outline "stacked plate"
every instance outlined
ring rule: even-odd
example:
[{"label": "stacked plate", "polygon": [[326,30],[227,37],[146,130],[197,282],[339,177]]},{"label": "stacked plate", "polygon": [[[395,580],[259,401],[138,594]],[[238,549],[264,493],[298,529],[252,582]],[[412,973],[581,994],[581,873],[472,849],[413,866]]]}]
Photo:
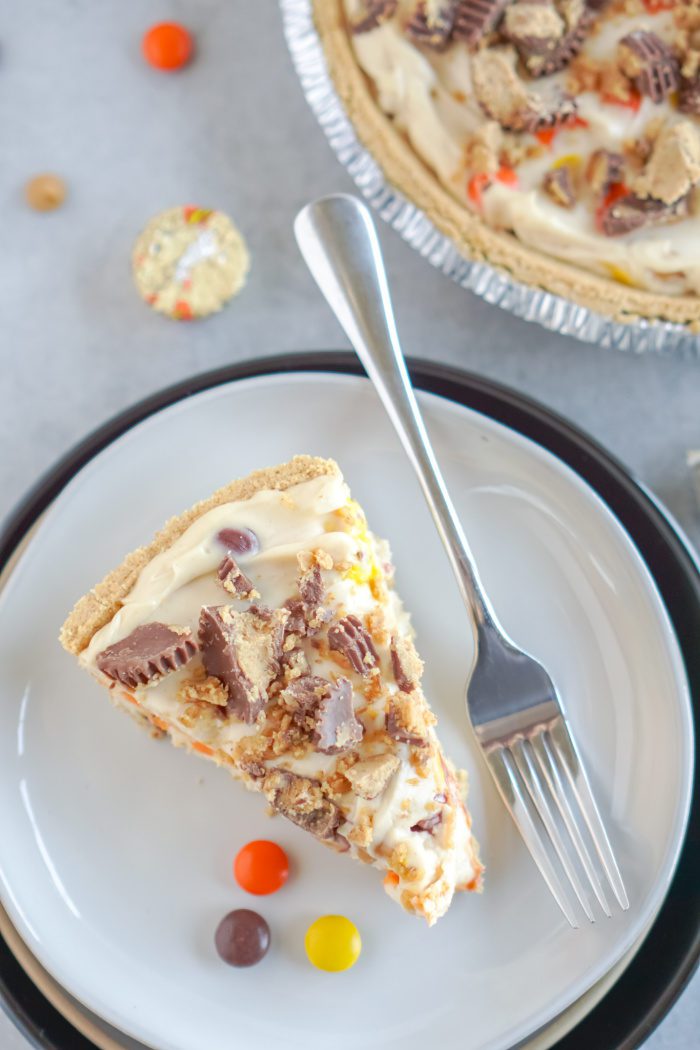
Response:
[{"label": "stacked plate", "polygon": [[[468,729],[464,707],[469,625],[419,490],[369,385],[346,354],[316,354],[233,367],[165,391],[110,422],[58,465],[14,514],[2,542],[3,573],[0,600],[0,858],[4,1004],[35,1045],[52,1048],[149,1046],[171,1050],[324,1046],[422,1048],[428,1039],[446,1048],[632,1047],[668,1009],[698,960],[698,917],[687,910],[696,888],[693,844],[686,839],[694,779],[693,713],[700,697],[700,573],[688,547],[660,507],[601,448],[553,414],[509,390],[448,368],[416,363],[413,372],[431,434],[496,607],[510,634],[552,669],[585,755],[630,895],[630,911],[575,932],[566,925],[500,803]],[[265,823],[261,800],[234,787],[225,773],[153,742],[113,712],[55,642],[58,628],[74,599],[165,519],[229,479],[303,451],[337,458],[377,532],[392,540],[400,590],[411,609],[427,667],[425,682],[449,753],[470,772],[472,810],[488,873],[484,895],[457,902],[432,931],[395,908],[370,872],[320,848],[294,827]],[[265,962],[248,972],[229,969],[216,957],[212,934],[222,914],[245,903],[230,874],[230,861],[243,842],[271,834],[293,857],[293,877],[283,892],[263,903],[274,941]],[[348,914],[362,931],[364,950],[358,965],[343,975],[311,970],[303,954],[303,929],[324,911]]]}]

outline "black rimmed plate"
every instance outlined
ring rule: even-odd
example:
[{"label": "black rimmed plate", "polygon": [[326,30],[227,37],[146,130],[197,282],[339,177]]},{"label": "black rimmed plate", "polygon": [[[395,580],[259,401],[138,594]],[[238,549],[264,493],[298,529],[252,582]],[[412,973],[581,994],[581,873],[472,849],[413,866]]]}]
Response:
[{"label": "black rimmed plate", "polygon": [[[691,557],[663,514],[618,465],[586,438],[542,408],[491,383],[436,366],[416,365],[413,373],[418,386],[469,407],[540,444],[574,469],[599,495],[620,520],[642,554],[660,590],[683,652],[688,676],[696,700],[699,668],[693,661],[691,643],[700,619],[697,570]],[[146,401],[102,429],[60,464],[18,511],[9,526],[4,556],[8,556],[30,525],[79,468],[136,423],[165,406],[178,403],[188,396],[238,379],[284,372],[357,372],[353,360],[343,355],[313,355],[300,358],[275,360],[227,369],[191,381]],[[697,901],[687,892],[682,922],[674,932],[682,947],[674,968],[668,969],[669,951],[664,951],[663,964],[656,958],[649,979],[657,990],[653,1002],[662,1001],[669,988],[680,989],[684,962],[686,976],[697,957]],[[588,1032],[587,1042],[569,1042],[593,1020],[615,990],[561,1045],[629,1046],[629,1035],[641,1019],[630,1001],[625,1030],[609,1029],[604,1041]],[[674,891],[688,863],[688,886],[693,886],[692,858],[687,842],[671,892],[647,941],[617,989],[638,965],[657,933],[659,923],[674,899]],[[616,1021],[626,1014],[617,1006]],[[656,1011],[663,1014],[663,1004]]]}]

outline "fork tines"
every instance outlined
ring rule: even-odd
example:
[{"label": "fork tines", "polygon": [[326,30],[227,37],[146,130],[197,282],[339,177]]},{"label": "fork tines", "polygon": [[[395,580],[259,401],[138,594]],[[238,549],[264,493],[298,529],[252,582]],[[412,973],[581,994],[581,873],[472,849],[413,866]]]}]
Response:
[{"label": "fork tines", "polygon": [[612,913],[601,877],[602,873],[621,908],[627,910],[629,903],[620,872],[585,772],[582,761],[564,718],[560,715],[546,726],[509,743],[488,747],[486,754],[500,791],[530,851],[550,889],[570,924],[578,928],[576,913],[559,877],[562,870],[589,922],[595,922],[595,917],[585,882],[593,892],[604,914],[611,918]]}]

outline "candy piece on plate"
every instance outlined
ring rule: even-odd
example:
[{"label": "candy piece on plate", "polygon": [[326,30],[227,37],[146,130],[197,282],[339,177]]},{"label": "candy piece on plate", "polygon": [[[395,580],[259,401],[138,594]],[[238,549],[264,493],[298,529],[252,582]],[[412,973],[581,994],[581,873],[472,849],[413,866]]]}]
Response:
[{"label": "candy piece on plate", "polygon": [[29,206],[35,210],[44,212],[54,210],[62,205],[67,195],[67,188],[65,182],[58,175],[50,173],[44,173],[31,178],[25,185],[25,197]]},{"label": "candy piece on plate", "polygon": [[147,62],[155,68],[165,71],[173,71],[181,69],[188,63],[193,53],[194,45],[192,34],[183,25],[173,22],[163,22],[151,26],[144,35],[142,41],[143,54]]},{"label": "candy piece on plate", "polygon": [[357,961],[361,952],[361,939],[358,929],[351,920],[341,915],[326,915],[317,919],[308,927],[305,937],[305,949],[310,962],[318,969],[330,972],[340,972],[351,968]]},{"label": "candy piece on plate", "polygon": [[[455,891],[479,889],[482,872],[458,776],[442,752],[422,683],[423,665],[415,650],[409,618],[395,592],[389,546],[373,534],[334,461],[300,455],[284,465],[256,472],[224,488],[168,524],[151,544],[132,554],[78,604],[62,629],[62,643],[109,691],[114,702],[149,727],[167,731],[173,743],[210,758],[267,799],[270,806],[327,847],[373,866],[385,874],[384,888],[395,901],[432,924],[447,911]],[[251,892],[268,892],[282,882],[279,866],[273,877],[258,866],[255,851],[275,849],[274,844],[251,843],[236,861],[236,878]],[[245,576],[244,590],[223,588],[220,573],[223,555],[235,564],[234,579]]]},{"label": "candy piece on plate", "polygon": [[234,862],[234,875],[241,888],[254,895],[266,895],[277,891],[285,885],[289,874],[289,861],[286,853],[278,844],[268,840],[256,840],[246,844],[238,853]]},{"label": "candy piece on plate", "polygon": [[136,287],[145,301],[157,311],[177,320],[189,320],[205,317],[221,309],[244,285],[249,267],[249,255],[244,239],[229,217],[221,212],[188,205],[167,210],[154,217],[139,236],[133,249],[132,266]]},{"label": "candy piece on plate", "polygon": [[215,946],[220,957],[231,966],[240,967],[248,967],[259,963],[268,951],[270,942],[270,931],[266,920],[256,912],[248,909],[237,909],[227,914],[220,922],[215,934]]}]

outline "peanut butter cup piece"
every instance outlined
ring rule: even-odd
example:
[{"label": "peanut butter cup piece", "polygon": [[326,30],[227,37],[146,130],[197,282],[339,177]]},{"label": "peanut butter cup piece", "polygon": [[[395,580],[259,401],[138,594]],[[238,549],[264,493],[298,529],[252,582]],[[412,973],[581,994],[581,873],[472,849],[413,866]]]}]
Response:
[{"label": "peanut butter cup piece", "polygon": [[587,37],[595,17],[594,11],[582,0],[555,0],[555,10],[563,22],[563,33],[556,39],[551,41],[543,48],[529,49],[524,43],[519,45],[519,52],[529,74],[535,77],[548,76],[565,68],[580,51]]},{"label": "peanut butter cup piece", "polygon": [[576,202],[576,196],[569,166],[564,165],[558,168],[552,169],[545,173],[543,180],[543,189],[554,203],[563,208],[570,209],[574,207]]},{"label": "peanut butter cup piece", "polygon": [[422,0],[416,6],[406,25],[406,31],[413,40],[420,45],[442,51],[448,44],[454,28],[456,15],[460,6],[460,0]]},{"label": "peanut butter cup piece", "polygon": [[653,198],[671,206],[684,198],[700,179],[700,136],[695,126],[688,119],[675,123],[667,122],[661,129],[654,142],[651,154],[642,173],[630,187],[637,198]]},{"label": "peanut butter cup piece", "polygon": [[347,658],[352,668],[359,674],[363,676],[369,674],[372,669],[378,666],[379,658],[370,634],[356,616],[348,615],[337,622],[328,632],[328,643],[331,650],[339,652]]},{"label": "peanut butter cup piece", "polygon": [[497,28],[509,0],[460,0],[454,19],[453,35],[455,39],[462,40],[471,48],[475,48],[483,38]]},{"label": "peanut butter cup piece", "polygon": [[516,0],[506,8],[502,28],[503,36],[514,44],[526,64],[529,57],[548,54],[554,51],[564,35],[566,28],[564,20],[557,10],[552,0]]},{"label": "peanut butter cup piece", "polygon": [[590,156],[586,170],[586,178],[593,192],[601,196],[607,194],[613,184],[623,181],[625,163],[622,154],[602,148],[593,152]]},{"label": "peanut butter cup piece", "polygon": [[197,647],[189,629],[173,628],[157,621],[139,626],[125,638],[109,646],[96,657],[96,666],[110,678],[130,688],[145,685],[187,664],[196,653]]},{"label": "peanut butter cup piece", "polygon": [[557,85],[544,85],[532,91],[519,76],[516,69],[517,56],[512,46],[481,50],[474,55],[472,61],[472,80],[477,100],[486,114],[507,130],[519,132],[531,132],[565,124],[575,117],[577,108],[575,100],[562,93]]},{"label": "peanut butter cup piece", "polygon": [[334,840],[337,828],[342,818],[341,812],[335,803],[325,797],[317,781],[277,767],[266,774],[262,788],[264,794],[274,809],[305,830],[324,840]]},{"label": "peanut butter cup piece", "polygon": [[315,726],[312,739],[315,747],[319,752],[330,755],[343,753],[359,742],[363,735],[363,727],[354,714],[352,702],[352,688],[350,682],[343,677],[331,684],[319,701],[315,713]]},{"label": "peanut butter cup piece", "polygon": [[428,743],[429,723],[425,702],[413,694],[398,693],[390,698],[386,722],[387,733],[394,739],[398,741],[422,747]]},{"label": "peanut butter cup piece", "polygon": [[670,47],[653,32],[642,30],[635,30],[621,39],[618,45],[618,64],[623,73],[631,79],[640,94],[647,96],[657,104],[678,88],[680,78],[678,61]]},{"label": "peanut butter cup piece", "polygon": [[221,562],[217,571],[218,578],[226,591],[235,597],[250,600],[259,597],[259,593],[255,590],[253,583],[242,571],[233,557],[228,553]]},{"label": "peanut butter cup piece", "polygon": [[679,84],[679,90],[678,107],[681,112],[696,116],[700,116],[700,71],[692,76],[681,76]]},{"label": "peanut butter cup piece", "polygon": [[391,658],[395,681],[401,691],[409,693],[413,691],[422,679],[423,665],[410,638],[395,636],[391,642]]},{"label": "peanut butter cup piece", "polygon": [[350,24],[351,31],[356,34],[364,33],[373,30],[393,16],[398,6],[398,0],[361,0],[358,13]]},{"label": "peanut butter cup piece", "polygon": [[345,771],[345,776],[350,782],[354,791],[358,796],[367,800],[372,800],[382,794],[391,778],[400,766],[400,761],[397,756],[387,752],[369,757],[358,762]]},{"label": "peanut butter cup piece", "polygon": [[228,711],[248,724],[253,723],[264,708],[268,698],[268,688],[280,671],[281,643],[284,623],[288,614],[284,610],[271,611],[254,607],[242,612],[235,611],[229,606],[208,606],[201,610],[199,625],[199,637],[205,671],[224,685],[228,691]]},{"label": "peanut butter cup piece", "polygon": [[623,235],[638,229],[664,224],[686,217],[689,213],[689,194],[670,204],[651,198],[639,199],[633,193],[622,197],[610,205],[601,217],[600,224],[603,234],[611,237]]}]

